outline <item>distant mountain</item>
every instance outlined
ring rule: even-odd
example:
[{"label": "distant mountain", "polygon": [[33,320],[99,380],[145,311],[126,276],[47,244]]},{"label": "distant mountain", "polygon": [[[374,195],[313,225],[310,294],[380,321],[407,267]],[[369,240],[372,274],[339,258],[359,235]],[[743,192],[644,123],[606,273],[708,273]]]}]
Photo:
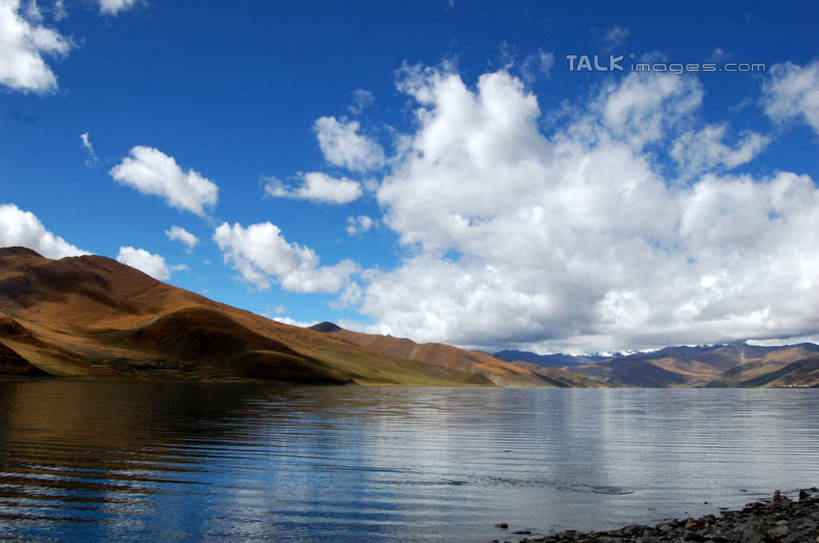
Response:
[{"label": "distant mountain", "polygon": [[583,365],[598,362],[608,358],[599,355],[577,356],[559,353],[555,354],[541,355],[532,352],[515,350],[503,350],[498,352],[494,353],[495,357],[512,362],[521,361],[530,363],[546,367],[566,367]]},{"label": "distant mountain", "polygon": [[741,342],[735,344],[689,347],[669,347],[653,352],[629,355],[571,368],[574,372],[607,384],[615,385],[648,387],[711,386],[818,386],[819,380],[815,365],[819,357],[819,346],[811,343],[776,347],[751,346]]}]

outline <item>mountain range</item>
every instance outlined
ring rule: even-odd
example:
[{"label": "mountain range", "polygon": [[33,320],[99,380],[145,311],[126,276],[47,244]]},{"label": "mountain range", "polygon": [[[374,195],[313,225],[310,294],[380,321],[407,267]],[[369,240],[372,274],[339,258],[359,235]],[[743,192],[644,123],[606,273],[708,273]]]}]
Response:
[{"label": "mountain range", "polygon": [[667,347],[656,351],[606,357],[598,355],[590,356],[577,356],[561,354],[541,355],[523,351],[502,351],[494,355],[523,367],[530,367],[534,364],[548,366],[561,366],[572,372],[612,386],[661,387],[681,386],[698,387],[819,386],[819,346],[812,343],[772,347],[756,346],[742,342],[723,345],[687,346]]},{"label": "mountain range", "polygon": [[169,379],[209,381],[262,380],[306,383],[396,385],[570,386],[592,380],[566,373],[569,382],[561,382],[564,371],[536,372],[490,356],[477,356],[450,346],[424,346],[424,356],[405,356],[404,350],[378,347],[377,343],[391,344],[398,340],[377,335],[378,341],[370,342],[352,332],[330,333],[287,325],[206,298],[156,280],[135,269],[108,258],[92,255],[51,260],[23,247],[0,248],[0,374],[41,374],[89,378]]},{"label": "mountain range", "polygon": [[599,356],[541,355],[519,351],[503,351],[493,355],[438,343],[419,344],[408,339],[354,332],[327,322],[308,328],[286,325],[161,282],[115,260],[92,255],[51,260],[23,247],[0,248],[0,374],[157,380],[238,381],[258,380],[303,383],[380,385],[550,387],[665,386],[819,386],[819,346],[808,343],[784,347],[758,347],[742,344],[699,347],[671,347],[654,352],[612,357]]}]

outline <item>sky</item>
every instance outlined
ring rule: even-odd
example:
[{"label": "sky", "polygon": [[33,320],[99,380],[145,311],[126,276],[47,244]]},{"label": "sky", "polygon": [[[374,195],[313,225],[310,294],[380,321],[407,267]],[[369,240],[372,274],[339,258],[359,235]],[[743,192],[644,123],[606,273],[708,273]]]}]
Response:
[{"label": "sky", "polygon": [[819,12],[813,2],[570,3],[433,1],[425,2],[201,2],[149,0],[0,0],[0,246],[25,245],[52,259],[91,253],[117,259],[163,281],[286,323],[305,325],[327,320],[351,329],[493,351],[506,348],[548,352],[590,353],[748,340],[773,343],[819,336],[819,130]]}]

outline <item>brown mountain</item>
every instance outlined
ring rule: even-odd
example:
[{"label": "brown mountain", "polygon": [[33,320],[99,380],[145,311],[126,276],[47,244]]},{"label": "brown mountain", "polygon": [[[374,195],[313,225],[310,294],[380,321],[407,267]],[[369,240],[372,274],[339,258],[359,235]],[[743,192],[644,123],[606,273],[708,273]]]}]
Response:
[{"label": "brown mountain", "polygon": [[343,329],[332,323],[324,322],[310,328],[333,337],[339,337],[383,355],[391,356],[423,362],[478,376],[483,376],[499,386],[601,386],[603,384],[561,369],[507,362],[486,353],[466,350],[440,343],[416,343],[408,339],[389,336],[359,333]]},{"label": "brown mountain", "polygon": [[548,386],[552,384],[539,376],[487,356],[478,366],[442,360],[403,356],[401,351],[377,352],[339,335],[285,325],[208,299],[188,291],[167,285],[121,263],[99,256],[70,257],[57,260],[46,259],[31,250],[20,247],[0,249],[0,373],[35,374],[104,378],[227,380],[261,379],[293,382],[434,385],[481,385],[502,384]]},{"label": "brown mountain", "polygon": [[612,385],[649,387],[738,386],[819,386],[819,346],[809,343],[779,347],[762,347],[738,343],[729,345],[690,347],[670,347],[654,352],[613,358],[600,362],[569,368],[574,372],[595,380]]}]

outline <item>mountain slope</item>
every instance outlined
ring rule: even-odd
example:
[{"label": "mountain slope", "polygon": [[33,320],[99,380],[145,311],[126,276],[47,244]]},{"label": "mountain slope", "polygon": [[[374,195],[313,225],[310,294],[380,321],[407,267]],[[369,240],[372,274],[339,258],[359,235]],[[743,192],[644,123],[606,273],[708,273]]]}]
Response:
[{"label": "mountain slope", "polygon": [[597,355],[587,356],[577,356],[560,353],[541,355],[529,351],[509,350],[503,350],[492,354],[497,358],[511,362],[525,362],[547,367],[566,367],[582,365],[598,362],[606,359],[606,357]]},{"label": "mountain slope", "polygon": [[294,382],[435,385],[492,384],[486,377],[426,362],[375,353],[339,337],[278,323],[160,282],[132,268],[105,257],[87,256],[49,260],[30,250],[20,247],[0,249],[0,373],[29,373],[41,371],[53,375],[67,376],[215,380],[262,379]]},{"label": "mountain slope", "polygon": [[560,370],[549,371],[548,367],[536,372],[531,368],[513,364],[483,352],[469,351],[445,344],[435,343],[418,344],[408,339],[388,336],[359,333],[343,329],[332,323],[323,322],[310,328],[319,331],[328,336],[339,337],[378,353],[428,363],[477,376],[482,376],[501,386],[575,386],[583,377],[574,376]]}]

